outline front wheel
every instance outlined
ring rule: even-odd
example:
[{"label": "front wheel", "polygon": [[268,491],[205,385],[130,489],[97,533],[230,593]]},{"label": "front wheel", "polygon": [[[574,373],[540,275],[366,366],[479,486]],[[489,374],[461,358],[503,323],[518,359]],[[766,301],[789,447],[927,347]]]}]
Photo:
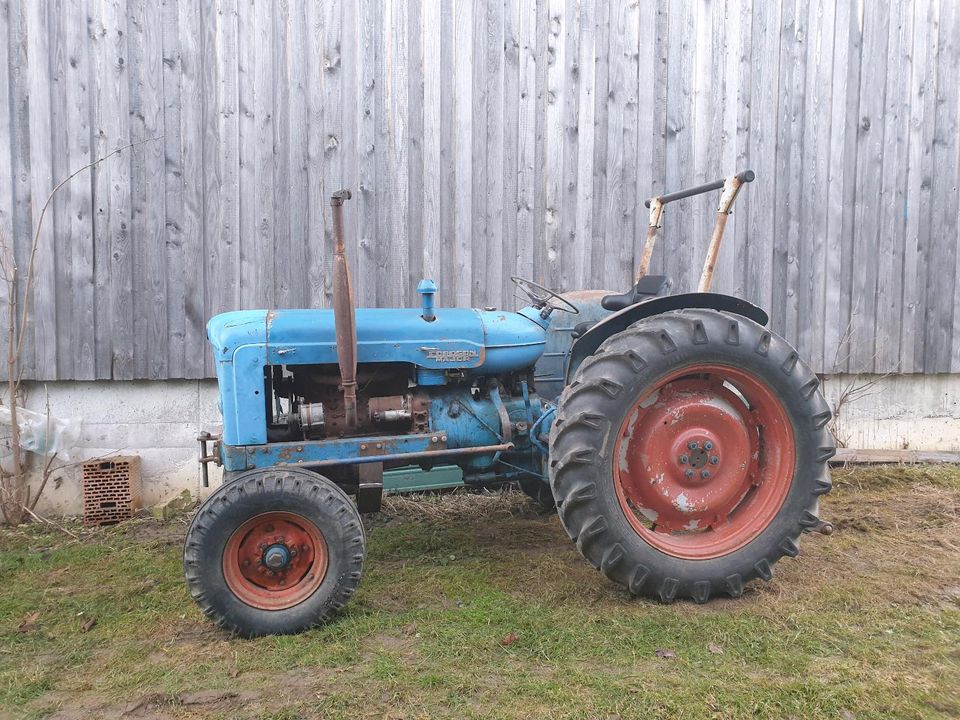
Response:
[{"label": "front wheel", "polygon": [[770,580],[774,563],[784,555],[796,556],[801,532],[817,525],[818,498],[831,489],[827,462],[836,450],[826,427],[831,415],[813,374],[786,341],[743,316],[691,308],[650,317],[609,338],[580,368],[561,397],[551,437],[550,477],[562,524],[591,564],[635,594],[654,595],[667,602],[683,596],[702,602],[719,593],[740,596],[745,583],[756,577]]},{"label": "front wheel", "polygon": [[305,469],[258,469],[242,474],[213,493],[201,507],[191,523],[184,545],[184,568],[189,590],[206,615],[219,625],[241,636],[296,633],[322,622],[343,607],[360,582],[366,547],[365,536],[358,512],[349,497],[331,481]]}]

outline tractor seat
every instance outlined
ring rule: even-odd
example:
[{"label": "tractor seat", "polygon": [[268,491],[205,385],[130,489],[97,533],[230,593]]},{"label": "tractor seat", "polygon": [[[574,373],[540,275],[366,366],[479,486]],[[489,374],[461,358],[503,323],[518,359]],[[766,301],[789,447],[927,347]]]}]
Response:
[{"label": "tractor seat", "polygon": [[627,293],[616,295],[607,295],[601,300],[601,305],[605,310],[618,311],[656,296],[664,294],[672,287],[672,280],[665,275],[649,275],[642,277]]}]

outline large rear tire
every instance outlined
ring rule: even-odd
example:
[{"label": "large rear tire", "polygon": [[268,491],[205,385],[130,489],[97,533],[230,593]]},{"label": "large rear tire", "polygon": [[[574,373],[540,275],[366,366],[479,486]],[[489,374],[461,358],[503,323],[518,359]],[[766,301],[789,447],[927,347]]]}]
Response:
[{"label": "large rear tire", "polygon": [[819,381],[786,341],[747,318],[716,311],[689,308],[650,317],[607,339],[594,356],[585,360],[562,395],[551,435],[550,481],[564,528],[588,561],[635,594],[653,595],[666,602],[687,597],[701,603],[720,593],[738,597],[753,578],[772,579],[772,567],[783,555],[797,556],[799,534],[818,525],[818,498],[831,489],[828,464],[836,449],[827,428],[831,413],[819,390]]},{"label": "large rear tire", "polygon": [[244,637],[296,633],[323,622],[344,606],[360,582],[366,549],[365,535],[359,514],[351,499],[331,481],[308,470],[271,468],[249,471],[217,489],[203,504],[191,523],[184,544],[184,568],[189,590],[205,614],[227,630]]}]

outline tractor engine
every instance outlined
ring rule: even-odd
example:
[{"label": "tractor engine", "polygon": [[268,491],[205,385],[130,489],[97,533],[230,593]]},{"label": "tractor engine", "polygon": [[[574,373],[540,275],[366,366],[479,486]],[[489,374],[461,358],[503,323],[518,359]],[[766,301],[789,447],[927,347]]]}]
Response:
[{"label": "tractor engine", "polygon": [[[449,459],[464,470],[466,481],[506,480],[521,474],[541,474],[540,461],[532,455],[531,430],[544,413],[543,403],[533,391],[531,372],[525,371],[494,377],[470,377],[461,372],[446,373],[444,385],[418,386],[416,366],[393,363],[360,364],[358,369],[357,422],[352,429],[347,421],[338,367],[334,365],[272,366],[266,370],[264,379],[268,443],[301,442],[343,439],[357,435],[387,444],[393,435],[429,435],[437,450],[491,446],[508,443],[514,446],[499,453],[473,454]],[[517,470],[494,473],[494,461],[501,465],[508,460]],[[414,463],[428,469],[436,462],[427,456]],[[386,465],[411,464],[401,457]]]}]

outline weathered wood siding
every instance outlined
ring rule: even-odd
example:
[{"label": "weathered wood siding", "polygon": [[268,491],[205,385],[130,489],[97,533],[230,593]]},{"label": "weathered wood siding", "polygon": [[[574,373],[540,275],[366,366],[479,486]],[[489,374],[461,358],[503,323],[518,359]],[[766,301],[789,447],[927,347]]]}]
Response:
[{"label": "weathered wood siding", "polygon": [[[627,288],[646,228],[645,197],[751,167],[759,178],[740,198],[721,253],[715,289],[747,298],[770,310],[773,328],[790,338],[819,371],[960,372],[960,255],[957,251],[960,173],[960,4],[952,0],[847,1],[809,0],[498,0],[491,2],[400,0],[0,0],[0,231],[13,238],[20,267],[25,269],[31,229],[52,186],[72,170],[129,143],[145,141],[78,177],[58,195],[40,238],[25,368],[31,379],[190,378],[211,374],[203,327],[208,316],[229,308],[328,306],[330,301],[330,193],[343,186],[354,190],[346,216],[358,303],[385,306],[416,303],[415,285],[423,273],[437,279],[441,304],[515,306],[510,276],[518,273],[557,288]],[[696,285],[717,198],[711,195],[668,208],[652,271],[672,274],[680,290]]]}]

